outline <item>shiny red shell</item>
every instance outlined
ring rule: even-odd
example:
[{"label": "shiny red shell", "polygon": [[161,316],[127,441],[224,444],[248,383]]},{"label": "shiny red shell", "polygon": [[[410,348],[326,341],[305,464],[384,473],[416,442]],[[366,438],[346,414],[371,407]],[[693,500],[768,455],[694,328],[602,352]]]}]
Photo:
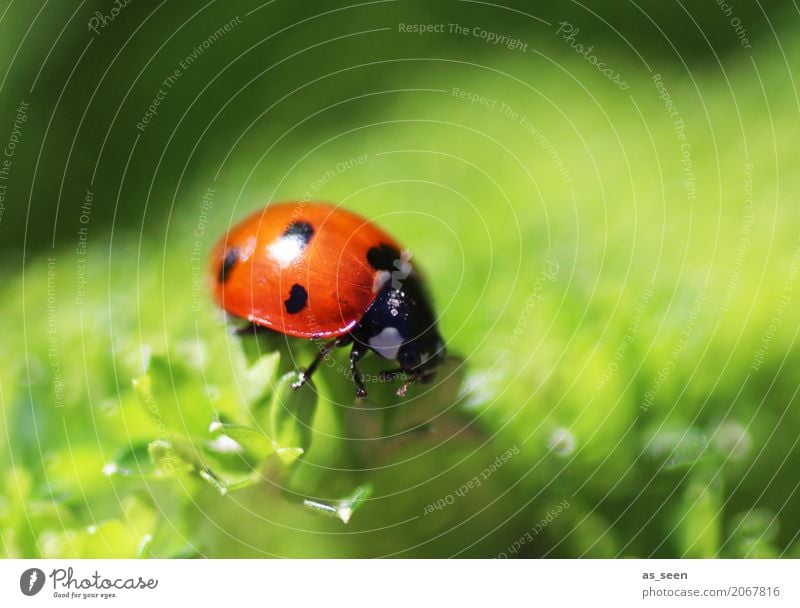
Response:
[{"label": "shiny red shell", "polygon": [[392,237],[365,218],[339,207],[324,203],[289,202],[270,205],[246,217],[217,242],[211,254],[211,275],[214,295],[219,305],[228,313],[281,333],[302,338],[340,337],[353,329],[374,300],[381,283],[389,274],[372,266],[367,256],[372,248],[388,248],[399,253],[400,247]]}]

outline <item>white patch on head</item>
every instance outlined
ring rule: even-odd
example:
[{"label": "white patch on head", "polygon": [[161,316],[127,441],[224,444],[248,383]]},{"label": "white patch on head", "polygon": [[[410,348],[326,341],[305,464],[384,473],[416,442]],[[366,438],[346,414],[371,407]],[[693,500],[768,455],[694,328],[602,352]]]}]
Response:
[{"label": "white patch on head", "polygon": [[391,278],[391,272],[384,270],[382,270],[375,273],[372,289],[373,293],[379,292]]},{"label": "white patch on head", "polygon": [[399,331],[393,327],[386,327],[378,334],[369,339],[369,346],[382,357],[389,359],[396,359],[400,347],[404,341]]},{"label": "white patch on head", "polygon": [[393,265],[397,270],[391,273],[392,283],[393,288],[398,290],[402,289],[402,280],[405,280],[411,273],[413,269],[410,260],[412,256],[410,250],[406,249],[402,251],[400,260],[394,260]]}]

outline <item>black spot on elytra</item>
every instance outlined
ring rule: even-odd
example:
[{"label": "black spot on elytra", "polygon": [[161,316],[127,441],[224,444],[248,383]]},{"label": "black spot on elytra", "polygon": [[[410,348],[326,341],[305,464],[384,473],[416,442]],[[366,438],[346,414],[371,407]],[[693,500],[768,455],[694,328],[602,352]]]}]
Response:
[{"label": "black spot on elytra", "polygon": [[306,289],[302,286],[298,284],[294,284],[291,288],[289,297],[284,302],[286,309],[289,314],[295,314],[301,311],[306,306],[308,297]]},{"label": "black spot on elytra", "polygon": [[227,251],[220,267],[218,278],[218,283],[224,283],[229,276],[230,272],[238,260],[239,256],[239,248],[233,247]]},{"label": "black spot on elytra", "polygon": [[367,262],[376,270],[392,271],[396,269],[394,262],[400,259],[400,252],[395,248],[390,245],[382,244],[380,246],[370,248],[367,253]]},{"label": "black spot on elytra", "polygon": [[284,232],[282,236],[284,237],[295,238],[301,243],[303,247],[307,246],[311,239],[314,233],[314,228],[310,223],[303,221],[297,221],[290,224]]}]

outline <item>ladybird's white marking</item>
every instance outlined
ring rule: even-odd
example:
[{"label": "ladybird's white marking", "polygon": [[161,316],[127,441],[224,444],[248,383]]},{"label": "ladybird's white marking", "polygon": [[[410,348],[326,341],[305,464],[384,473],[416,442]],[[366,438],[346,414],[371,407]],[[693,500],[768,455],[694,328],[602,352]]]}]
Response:
[{"label": "ladybird's white marking", "polygon": [[391,272],[384,270],[376,272],[373,281],[372,292],[375,293],[379,292],[391,278]]},{"label": "ladybird's white marking", "polygon": [[389,359],[396,359],[400,347],[403,343],[403,339],[399,331],[393,327],[386,327],[378,334],[369,339],[369,346],[376,352],[383,357]]},{"label": "ladybird's white marking", "polygon": [[303,238],[298,235],[281,237],[268,247],[268,253],[278,264],[281,269],[285,269],[297,260],[302,254],[305,247],[305,242]]},{"label": "ladybird's white marking", "polygon": [[412,254],[407,248],[401,252],[401,258],[398,260],[394,260],[393,265],[398,270],[391,272],[392,284],[393,287],[398,290],[402,289],[402,285],[401,281],[407,278],[412,273],[412,266],[410,262]]}]

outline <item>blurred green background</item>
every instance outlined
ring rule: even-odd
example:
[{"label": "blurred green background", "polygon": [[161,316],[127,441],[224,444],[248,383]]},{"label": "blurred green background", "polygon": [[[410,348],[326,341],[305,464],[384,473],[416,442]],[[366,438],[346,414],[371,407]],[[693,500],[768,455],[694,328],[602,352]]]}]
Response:
[{"label": "blurred green background", "polygon": [[[797,155],[800,16],[795,2],[409,2],[105,2],[45,3],[0,2],[0,220],[2,340],[0,360],[0,555],[8,557],[358,557],[799,556],[800,537],[797,274],[800,261]],[[233,222],[270,201],[306,198],[336,201],[373,219],[409,247],[427,276],[450,352],[456,355],[431,386],[414,388],[403,401],[377,385],[366,403],[354,404],[352,386],[335,367],[322,370],[314,388],[291,394],[285,375],[313,355],[307,344],[234,337],[205,292],[206,253]],[[436,25],[433,32],[409,33],[408,24]]]}]

